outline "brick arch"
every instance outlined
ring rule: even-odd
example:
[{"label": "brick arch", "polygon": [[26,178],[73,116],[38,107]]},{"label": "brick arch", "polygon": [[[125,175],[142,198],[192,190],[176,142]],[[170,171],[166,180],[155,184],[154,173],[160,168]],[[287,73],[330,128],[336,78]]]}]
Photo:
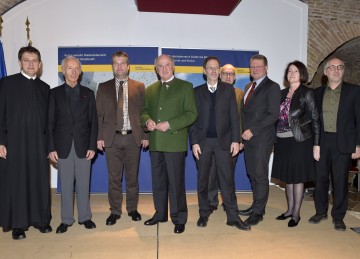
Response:
[{"label": "brick arch", "polygon": [[341,46],[347,42],[355,38],[360,37],[360,24],[351,24],[335,22],[323,19],[318,19],[309,21],[308,44],[308,61],[307,61],[309,73],[309,78],[311,82],[315,74],[323,60]]}]

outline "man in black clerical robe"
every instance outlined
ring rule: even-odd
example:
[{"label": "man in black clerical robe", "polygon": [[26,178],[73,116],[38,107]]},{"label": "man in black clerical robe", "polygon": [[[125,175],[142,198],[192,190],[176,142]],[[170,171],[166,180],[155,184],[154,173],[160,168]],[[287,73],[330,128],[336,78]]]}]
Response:
[{"label": "man in black clerical robe", "polygon": [[0,224],[5,232],[12,230],[13,240],[26,239],[25,231],[32,225],[42,233],[47,233],[52,231],[50,224],[51,216],[49,162],[47,157],[46,142],[46,123],[49,91],[51,87],[36,76],[41,66],[41,54],[35,47],[24,47],[19,50],[18,62],[22,72],[3,78],[0,82]]}]

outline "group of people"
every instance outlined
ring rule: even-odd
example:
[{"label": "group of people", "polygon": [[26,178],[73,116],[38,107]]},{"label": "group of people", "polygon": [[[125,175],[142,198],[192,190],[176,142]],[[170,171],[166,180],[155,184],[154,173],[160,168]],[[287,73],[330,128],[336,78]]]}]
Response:
[{"label": "group of people", "polygon": [[[156,213],[143,224],[150,226],[171,220],[174,225],[174,233],[184,233],[188,215],[185,185],[185,159],[189,138],[197,169],[197,189],[199,210],[198,227],[206,227],[210,216],[219,204],[218,191],[220,189],[227,218],[226,224],[247,231],[263,220],[269,193],[268,167],[270,156],[274,150],[272,176],[286,183],[287,210],[275,219],[282,220],[290,218],[289,227],[298,226],[305,182],[315,181],[315,201],[316,213],[308,222],[317,223],[327,218],[330,178],[333,186],[334,204],[331,213],[336,230],[345,230],[344,218],[347,207],[347,174],[351,159],[360,158],[360,106],[356,104],[360,97],[360,87],[343,82],[345,64],[341,59],[333,57],[326,61],[324,71],[329,83],[314,90],[306,87],[308,76],[306,66],[299,61],[290,62],[285,71],[285,81],[288,86],[284,90],[267,76],[268,62],[264,55],[255,55],[250,60],[251,83],[246,86],[244,92],[233,86],[236,79],[236,68],[230,64],[222,65],[216,56],[208,56],[203,63],[203,73],[207,82],[193,89],[192,83],[174,77],[175,63],[171,56],[163,54],[155,59],[155,69],[160,79],[146,88],[143,83],[129,78],[130,60],[124,51],[115,52],[112,57],[113,79],[100,84],[96,93],[80,84],[81,62],[74,56],[65,57],[61,65],[65,83],[52,89],[38,77],[41,66],[41,54],[35,47],[22,47],[19,52],[18,58],[20,73],[2,78],[0,84],[0,224],[4,231],[12,231],[12,238],[17,240],[26,238],[25,232],[31,226],[43,233],[51,232],[51,202],[48,158],[57,166],[61,185],[61,223],[55,232],[59,234],[64,233],[74,222],[74,190],[77,198],[78,223],[89,229],[97,228],[92,219],[89,197],[91,162],[97,150],[105,151],[109,178],[108,195],[110,214],[105,222],[109,227],[121,219],[123,195],[122,185],[123,173],[126,179],[126,211],[133,221],[143,220],[137,209],[139,196],[138,175],[141,148],[149,148],[151,161],[153,201]],[[238,210],[234,178],[236,163],[240,150],[244,150],[245,163],[253,192],[253,203],[248,209]],[[243,222],[239,215],[248,216]]]}]

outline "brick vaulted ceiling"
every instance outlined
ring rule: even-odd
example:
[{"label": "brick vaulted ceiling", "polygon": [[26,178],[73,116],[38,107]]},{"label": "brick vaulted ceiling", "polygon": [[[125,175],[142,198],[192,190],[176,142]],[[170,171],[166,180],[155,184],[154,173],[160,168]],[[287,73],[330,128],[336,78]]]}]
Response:
[{"label": "brick vaulted ceiling", "polygon": [[242,0],[135,0],[139,12],[157,12],[176,13],[195,14],[214,15],[218,15],[229,16],[241,1]]}]

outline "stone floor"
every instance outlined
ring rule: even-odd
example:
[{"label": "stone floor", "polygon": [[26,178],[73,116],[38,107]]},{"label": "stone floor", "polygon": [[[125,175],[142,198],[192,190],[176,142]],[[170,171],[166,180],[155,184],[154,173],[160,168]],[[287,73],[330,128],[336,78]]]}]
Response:
[{"label": "stone floor", "polygon": [[[0,258],[13,259],[64,259],[68,258],[75,259],[185,259],[236,259],[240,258],[263,259],[270,259],[337,258],[359,258],[360,252],[359,240],[360,235],[351,230],[360,228],[360,219],[355,216],[351,210],[347,212],[344,220],[348,228],[346,231],[335,231],[330,217],[319,224],[308,224],[308,220],[315,212],[314,203],[311,197],[304,199],[301,210],[301,221],[297,227],[291,228],[287,227],[288,222],[274,219],[286,210],[286,200],[284,191],[275,186],[271,186],[264,220],[249,231],[242,231],[226,225],[226,213],[220,208],[212,214],[206,228],[198,228],[196,223],[199,216],[197,194],[187,194],[187,200],[189,215],[185,232],[180,235],[172,233],[174,226],[171,222],[161,223],[155,226],[144,226],[143,221],[152,217],[154,211],[152,195],[140,195],[139,204],[139,211],[143,217],[141,222],[133,222],[127,215],[124,203],[122,218],[113,226],[106,226],[105,221],[109,214],[107,195],[91,195],[91,204],[93,215],[93,220],[98,228],[89,230],[76,223],[64,234],[56,234],[55,229],[61,223],[60,212],[60,195],[52,195],[52,209],[53,219],[51,223],[53,229],[52,233],[43,234],[31,227],[26,233],[27,239],[15,241],[11,239],[11,232],[0,232]],[[238,193],[237,198],[240,209],[248,208],[252,202],[252,193]],[[75,215],[77,210],[75,205]]]}]

